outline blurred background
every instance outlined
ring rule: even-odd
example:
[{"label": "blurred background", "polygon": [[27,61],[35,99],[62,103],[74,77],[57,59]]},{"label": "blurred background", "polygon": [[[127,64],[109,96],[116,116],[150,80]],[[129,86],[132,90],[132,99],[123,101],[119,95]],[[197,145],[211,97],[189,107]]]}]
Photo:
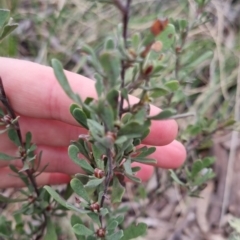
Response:
[{"label": "blurred background", "polygon": [[[187,19],[186,31],[182,32],[176,28],[176,41],[168,51],[169,56],[163,73],[159,79],[160,82],[173,77],[181,83],[181,87],[170,97],[157,99],[155,104],[161,107],[173,106],[179,113],[192,112],[194,117],[179,120],[179,140],[184,143],[188,151],[188,158],[184,166],[190,165],[194,160],[207,156],[213,156],[216,160],[213,167],[216,176],[206,184],[205,188],[200,190],[200,197],[196,198],[189,197],[188,191],[169,180],[168,170],[156,170],[152,179],[147,183],[138,187],[133,184],[128,185],[125,203],[128,208],[129,222],[136,219],[145,222],[149,225],[149,234],[143,239],[156,240],[164,239],[173,240],[209,240],[240,239],[240,157],[238,131],[239,112],[240,62],[240,0],[209,0],[203,8],[199,7],[200,0],[132,0],[131,17],[129,25],[129,32],[143,32],[150,27],[154,20],[159,17],[169,18],[173,24],[175,19]],[[87,62],[86,56],[81,53],[80,48],[82,42],[88,43],[97,51],[102,47],[103,41],[116,27],[121,20],[119,12],[113,6],[85,0],[0,0],[0,8],[7,8],[11,10],[12,19],[19,24],[17,29],[0,44],[0,56],[10,57],[28,60],[49,66],[52,58],[57,58],[62,61],[65,69],[93,78],[93,69]],[[175,171],[179,178],[184,181],[184,168]],[[10,207],[3,205],[0,213],[6,214],[12,211]],[[69,239],[66,232],[61,232],[59,239]],[[206,17],[206,21],[200,22],[199,15]],[[176,47],[182,47],[179,55],[175,52]],[[236,120],[234,126],[231,121]]]}]

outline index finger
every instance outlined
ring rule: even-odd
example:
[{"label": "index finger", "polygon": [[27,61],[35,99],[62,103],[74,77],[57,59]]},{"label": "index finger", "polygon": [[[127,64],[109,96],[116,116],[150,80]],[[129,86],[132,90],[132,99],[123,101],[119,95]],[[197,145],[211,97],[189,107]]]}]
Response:
[{"label": "index finger", "polygon": [[[53,69],[49,67],[26,61],[6,58],[0,58],[0,74],[8,97],[13,108],[18,114],[34,118],[43,118],[51,120],[59,120],[77,126],[78,124],[69,112],[69,107],[72,101],[65,93],[54,76]],[[152,121],[151,131],[144,141],[146,144],[153,145],[165,145],[173,141],[177,134],[177,123],[173,120],[165,120],[161,121]],[[97,98],[97,97],[94,85],[94,81],[80,75],[67,71],[65,71],[67,77],[72,88],[76,92],[80,95],[83,100],[87,97]],[[150,112],[151,115],[157,114],[160,110],[156,107],[151,105]],[[135,103],[139,100],[136,97],[130,96],[131,103]]]}]

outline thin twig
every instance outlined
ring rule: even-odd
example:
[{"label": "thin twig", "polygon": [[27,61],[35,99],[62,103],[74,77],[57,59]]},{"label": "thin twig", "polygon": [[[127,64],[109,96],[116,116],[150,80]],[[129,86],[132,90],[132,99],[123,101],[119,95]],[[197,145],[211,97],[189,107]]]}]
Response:
[{"label": "thin twig", "polygon": [[[13,109],[10,104],[5,92],[3,84],[1,77],[0,78],[0,99],[3,104],[8,112],[9,116],[10,114],[11,119],[16,119],[17,116],[16,115]],[[28,169],[25,171],[32,185],[37,196],[38,197],[40,197],[40,193],[37,186],[36,181],[33,175],[33,172],[29,169]],[[14,123],[14,127],[16,131],[22,148],[25,149],[25,147],[22,136],[20,128],[18,121]],[[47,216],[45,211],[42,212],[42,213],[44,217],[44,221],[43,224],[44,228],[42,228],[42,231],[36,239],[40,239],[39,236],[42,236],[47,223]],[[25,163],[26,157],[23,157],[22,160],[23,164]]]},{"label": "thin twig", "polygon": [[[130,8],[131,0],[127,0],[127,3],[125,8],[124,6],[121,10],[119,7],[120,2],[119,0],[115,0],[115,5],[120,9],[122,13],[123,29],[122,36],[124,40],[125,49],[127,46],[127,34],[129,18],[129,12]],[[121,88],[122,90],[125,86],[125,73],[126,69],[125,62],[123,59],[121,62]],[[119,107],[119,116],[121,119],[122,114],[124,99],[125,98],[121,95]]]}]

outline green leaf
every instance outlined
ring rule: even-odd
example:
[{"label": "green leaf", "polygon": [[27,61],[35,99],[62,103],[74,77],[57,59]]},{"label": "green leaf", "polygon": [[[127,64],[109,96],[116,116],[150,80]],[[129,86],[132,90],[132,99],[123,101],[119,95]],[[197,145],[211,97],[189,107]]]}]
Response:
[{"label": "green leaf", "polygon": [[109,214],[109,212],[107,208],[101,208],[100,210],[100,214],[103,216],[107,216],[105,215]]},{"label": "green leaf", "polygon": [[27,132],[26,134],[25,141],[25,148],[28,150],[30,148],[32,139],[32,135],[31,132]]},{"label": "green leaf", "polygon": [[90,202],[90,199],[84,187],[84,186],[80,180],[76,178],[75,178],[71,180],[70,184],[75,193],[84,199],[85,201]]},{"label": "green leaf", "polygon": [[82,101],[79,96],[79,95],[74,93],[71,88],[68,81],[66,76],[63,70],[62,64],[56,59],[52,59],[52,64],[54,71],[54,73],[61,86],[65,92],[72,100],[81,105],[82,105]]},{"label": "green leaf", "polygon": [[95,188],[102,183],[105,179],[105,177],[104,177],[100,179],[98,179],[98,178],[87,181],[89,182],[84,186],[87,188]]},{"label": "green leaf", "polygon": [[125,229],[124,231],[124,235],[121,239],[121,240],[125,240],[134,239],[141,236],[145,235],[147,230],[147,225],[144,223],[139,223],[138,225],[132,224]]},{"label": "green leaf", "polygon": [[99,60],[106,75],[107,75],[109,86],[111,88],[115,87],[117,83],[118,77],[119,79],[121,66],[120,58],[116,52],[108,50],[109,51],[105,51],[100,55]]},{"label": "green leaf", "polygon": [[104,91],[104,88],[102,76],[101,76],[97,73],[95,73],[94,76],[95,80],[96,78],[95,88],[97,92],[98,96],[98,97],[102,97],[101,96]]},{"label": "green leaf", "polygon": [[122,223],[124,219],[124,215],[120,215],[115,218],[115,220],[119,223],[117,224],[121,224]]},{"label": "green leaf", "polygon": [[185,184],[181,181],[173,170],[169,170],[170,174],[170,175],[175,182],[183,186],[185,186]]},{"label": "green leaf", "polygon": [[141,137],[142,135],[143,125],[139,124],[140,123],[136,121],[133,121],[129,122],[122,127],[120,129],[118,133],[118,136],[123,136],[123,135],[129,138],[134,138]]},{"label": "green leaf", "polygon": [[107,236],[107,240],[120,240],[123,236],[123,230],[121,230],[117,232],[112,234],[109,236]]},{"label": "green leaf", "polygon": [[12,23],[14,24],[9,24],[5,26],[1,35],[0,40],[1,41],[13,31],[17,28],[18,24],[16,24]]},{"label": "green leaf", "polygon": [[74,226],[76,224],[80,224],[78,223],[82,224],[83,223],[81,219],[78,215],[74,214],[71,216],[71,221],[70,219],[71,223],[71,226]]},{"label": "green leaf", "polygon": [[87,149],[85,147],[85,142],[84,140],[80,138],[80,139],[77,140],[79,141],[73,142],[73,146],[74,144],[77,148],[78,147],[79,150],[81,154],[83,154],[88,160],[89,158],[89,153]]},{"label": "green leaf", "polygon": [[79,179],[83,184],[86,184],[88,182],[89,178],[89,176],[84,174],[78,173],[74,175],[76,176],[75,177]]},{"label": "green leaf", "polygon": [[0,153],[0,160],[8,160],[6,161],[11,160],[20,159],[20,157],[12,156],[6,155],[8,154]]},{"label": "green leaf", "polygon": [[132,161],[141,163],[145,164],[149,164],[152,165],[157,163],[158,162],[154,159],[145,158],[135,157],[137,158],[132,158]]},{"label": "green leaf", "polygon": [[113,50],[115,48],[115,44],[113,38],[112,37],[108,37],[105,42],[104,45],[104,49],[107,50]]},{"label": "green leaf", "polygon": [[118,106],[119,92],[117,90],[113,89],[110,91],[109,91],[106,97],[108,102],[110,105],[113,111],[114,115],[114,119],[116,119],[118,110]]},{"label": "green leaf", "polygon": [[166,95],[169,94],[169,90],[165,88],[161,87],[155,87],[151,88],[148,88],[148,91],[150,91],[150,97],[155,98],[161,97]]},{"label": "green leaf", "polygon": [[176,80],[172,80],[167,82],[164,84],[164,86],[172,91],[177,91],[179,87],[179,82]]},{"label": "green leaf", "polygon": [[198,160],[194,162],[192,166],[192,171],[191,172],[193,178],[195,176],[204,168],[201,160]]},{"label": "green leaf", "polygon": [[136,50],[138,50],[139,44],[140,46],[141,37],[139,33],[134,33],[132,36],[131,41],[132,39],[132,47]]},{"label": "green leaf", "polygon": [[105,107],[104,105],[99,113],[99,117],[100,116],[102,120],[105,124],[109,130],[109,131],[113,131],[113,126],[114,128],[113,122],[114,124],[114,113],[113,109],[106,105]]},{"label": "green leaf", "polygon": [[136,158],[140,158],[139,157],[141,158],[146,157],[150,155],[156,151],[156,147],[151,147],[147,148],[144,147],[138,150],[141,150],[140,153]]},{"label": "green leaf", "polygon": [[78,235],[85,236],[93,235],[94,233],[94,231],[93,231],[82,224],[76,224],[72,227],[74,232],[74,233]]},{"label": "green leaf", "polygon": [[133,174],[132,171],[131,164],[131,160],[129,157],[124,163],[123,165],[124,167],[125,172],[131,175]]},{"label": "green leaf", "polygon": [[88,118],[87,123],[92,134],[102,136],[104,136],[104,127],[102,125],[95,121],[91,119],[89,119]]},{"label": "green leaf", "polygon": [[10,11],[6,9],[0,9],[0,31],[1,29],[4,25],[6,23],[7,23],[8,20],[10,15]]},{"label": "green leaf", "polygon": [[122,144],[128,140],[129,139],[125,136],[120,136],[120,138],[119,136],[115,142],[115,144],[118,144],[116,145]]},{"label": "green leaf", "polygon": [[125,190],[125,189],[121,184],[116,176],[114,176],[113,181],[112,191],[111,200],[112,203],[120,203],[124,194]]},{"label": "green leaf", "polygon": [[160,35],[156,37],[156,41],[161,41],[163,45],[163,46],[162,50],[164,51],[170,49],[172,46],[175,40],[175,36],[176,34],[174,25],[170,24],[168,24],[168,25]]},{"label": "green leaf", "polygon": [[0,202],[3,203],[10,203],[23,202],[28,200],[28,198],[20,199],[15,199],[6,197],[0,194]]},{"label": "green leaf", "polygon": [[134,176],[127,173],[124,173],[125,176],[134,182],[139,183],[141,183],[142,182],[140,178]]},{"label": "green leaf", "polygon": [[75,211],[79,213],[87,213],[91,211],[81,209],[76,207],[73,205],[66,202],[54,189],[49,186],[44,186],[44,187],[54,200],[58,202],[59,204],[68,209]]},{"label": "green leaf", "polygon": [[151,120],[161,120],[168,119],[175,115],[176,114],[176,110],[172,109],[167,109],[160,112],[160,113],[154,116],[149,116],[148,118]]},{"label": "green leaf", "polygon": [[79,123],[85,128],[88,129],[87,120],[87,118],[85,114],[80,108],[75,108],[77,109],[74,109],[72,114],[73,116],[78,122]]},{"label": "green leaf", "polygon": [[94,222],[98,224],[99,227],[101,224],[99,219],[99,215],[98,214],[94,212],[91,212],[87,214],[93,221]]},{"label": "green leaf", "polygon": [[57,240],[58,238],[54,224],[52,222],[50,217],[48,217],[47,222],[46,233],[44,237],[44,240]]},{"label": "green leaf", "polygon": [[116,230],[114,229],[118,226],[118,222],[115,220],[111,221],[110,222],[107,226],[107,230]]},{"label": "green leaf", "polygon": [[92,144],[92,150],[95,162],[96,163],[98,168],[100,169],[104,169],[104,161],[101,159],[102,155],[106,152],[102,152],[100,148],[99,148],[94,144]]},{"label": "green leaf", "polygon": [[82,169],[88,173],[90,173],[90,174],[94,172],[94,170],[92,166],[86,161],[83,159],[81,159],[78,157],[79,151],[78,147],[74,145],[70,145],[68,148],[68,153],[70,157],[74,162],[75,163],[79,165]]},{"label": "green leaf", "polygon": [[16,130],[14,129],[9,129],[8,134],[9,139],[17,146],[19,146],[17,147],[21,146],[21,144]]}]

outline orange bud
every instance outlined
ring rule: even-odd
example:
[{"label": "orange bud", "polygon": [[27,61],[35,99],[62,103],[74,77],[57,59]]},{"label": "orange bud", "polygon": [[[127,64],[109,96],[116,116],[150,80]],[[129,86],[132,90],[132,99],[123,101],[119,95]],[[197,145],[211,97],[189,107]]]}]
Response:
[{"label": "orange bud", "polygon": [[94,170],[94,175],[95,177],[100,179],[104,177],[105,174],[103,170],[96,168]]},{"label": "orange bud", "polygon": [[168,19],[160,20],[162,19],[157,19],[153,24],[151,27],[151,31],[154,36],[156,36],[160,34],[165,29],[169,22]]}]

